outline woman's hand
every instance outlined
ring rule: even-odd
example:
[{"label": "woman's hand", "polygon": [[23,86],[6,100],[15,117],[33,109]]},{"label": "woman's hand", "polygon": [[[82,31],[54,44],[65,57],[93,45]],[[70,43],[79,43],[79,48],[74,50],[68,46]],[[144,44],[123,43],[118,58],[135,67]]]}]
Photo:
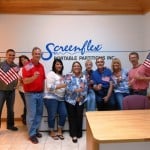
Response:
[{"label": "woman's hand", "polygon": [[80,87],[80,88],[75,89],[75,92],[79,93],[84,91],[84,89]]}]

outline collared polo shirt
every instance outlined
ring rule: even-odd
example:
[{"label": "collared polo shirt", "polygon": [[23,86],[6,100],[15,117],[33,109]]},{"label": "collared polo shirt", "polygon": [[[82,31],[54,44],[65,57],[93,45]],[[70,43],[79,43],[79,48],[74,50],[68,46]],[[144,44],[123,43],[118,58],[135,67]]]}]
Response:
[{"label": "collared polo shirt", "polygon": [[40,92],[44,91],[45,73],[43,65],[40,62],[38,65],[34,65],[32,62],[31,60],[30,62],[25,65],[22,70],[23,79],[24,78],[32,77],[33,76],[35,72],[39,72],[39,74],[40,74],[38,78],[36,79],[31,83],[27,84],[23,84],[24,91],[27,92]]}]

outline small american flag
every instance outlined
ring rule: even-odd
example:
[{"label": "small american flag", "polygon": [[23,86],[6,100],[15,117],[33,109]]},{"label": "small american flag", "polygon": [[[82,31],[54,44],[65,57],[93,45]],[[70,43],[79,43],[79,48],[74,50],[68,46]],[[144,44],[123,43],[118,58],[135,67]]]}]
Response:
[{"label": "small american flag", "polygon": [[34,67],[33,63],[31,62],[30,62],[26,64],[24,68],[28,71]]},{"label": "small american flag", "polygon": [[5,74],[5,73],[0,67],[0,79],[4,82],[6,82],[4,83],[8,85],[10,83],[9,80]]},{"label": "small american flag", "polygon": [[4,84],[8,84],[7,85],[11,83],[13,81],[19,78],[19,76],[15,70],[12,68],[8,70],[10,71],[4,72],[0,67],[0,79],[4,82],[6,83]]},{"label": "small american flag", "polygon": [[149,68],[150,68],[150,53],[149,53],[144,62],[143,65]]}]

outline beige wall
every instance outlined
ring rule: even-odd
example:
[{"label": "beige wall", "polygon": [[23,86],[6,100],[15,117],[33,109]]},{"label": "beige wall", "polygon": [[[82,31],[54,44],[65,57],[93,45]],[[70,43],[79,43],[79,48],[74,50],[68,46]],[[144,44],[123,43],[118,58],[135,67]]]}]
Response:
[{"label": "beige wall", "polygon": [[[103,52],[99,54],[95,53],[91,54],[94,56],[101,55],[110,56],[114,56],[119,57],[122,61],[123,67],[128,69],[130,66],[128,59],[128,55],[129,51],[141,51],[140,58],[142,62],[147,52],[150,48],[150,27],[149,29],[150,21],[150,13],[146,15],[73,15],[75,16],[67,15],[0,15],[0,41],[2,41],[0,45],[0,57],[4,57],[6,49],[11,48],[17,50],[17,57],[22,54],[21,52],[31,52],[31,50],[34,46],[38,46],[45,51],[45,45],[50,42],[63,46],[67,44],[72,45],[77,45],[81,46],[84,41],[87,40],[92,39],[95,44],[103,44]],[[16,90],[15,113],[15,118],[20,118],[23,111],[23,104],[20,96]],[[72,61],[64,60],[64,66],[68,66],[64,68],[64,74],[70,72],[71,68]],[[45,67],[46,73],[50,70],[53,59],[46,61],[42,61]],[[2,118],[6,118],[6,107],[3,108]],[[106,66],[110,67],[111,60],[106,60]],[[82,63],[84,68],[84,61],[86,60],[81,60],[81,65]],[[88,53],[84,55],[92,55]],[[27,53],[24,53],[23,54],[31,55]],[[81,54],[78,52],[77,56]],[[66,55],[71,55],[67,54],[63,54]],[[15,60],[18,62],[18,59]]]}]

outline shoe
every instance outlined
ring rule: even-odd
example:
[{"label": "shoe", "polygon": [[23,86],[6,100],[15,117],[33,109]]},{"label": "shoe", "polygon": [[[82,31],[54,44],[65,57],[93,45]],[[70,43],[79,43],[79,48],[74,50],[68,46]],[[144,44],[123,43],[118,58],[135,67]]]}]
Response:
[{"label": "shoe", "polygon": [[42,134],[38,132],[36,133],[36,137],[41,138],[42,136]]},{"label": "shoe", "polygon": [[55,140],[59,140],[58,136],[56,135],[52,135],[54,136],[50,136]]},{"label": "shoe", "polygon": [[78,139],[77,141],[77,137],[73,137],[72,139],[73,143],[77,143]]},{"label": "shoe", "polygon": [[54,131],[51,131],[50,133],[50,137],[54,139],[55,140],[59,140],[58,136],[57,135]]},{"label": "shoe", "polygon": [[62,140],[64,140],[64,136],[62,135],[57,135],[59,139],[60,138]]},{"label": "shoe", "polygon": [[8,130],[17,131],[18,131],[18,128],[14,126],[10,127],[7,127]]},{"label": "shoe", "polygon": [[39,142],[37,138],[35,137],[37,136],[32,136],[28,139],[34,144],[37,144]]},{"label": "shoe", "polygon": [[82,136],[83,135],[78,135],[77,138],[81,138]]}]

